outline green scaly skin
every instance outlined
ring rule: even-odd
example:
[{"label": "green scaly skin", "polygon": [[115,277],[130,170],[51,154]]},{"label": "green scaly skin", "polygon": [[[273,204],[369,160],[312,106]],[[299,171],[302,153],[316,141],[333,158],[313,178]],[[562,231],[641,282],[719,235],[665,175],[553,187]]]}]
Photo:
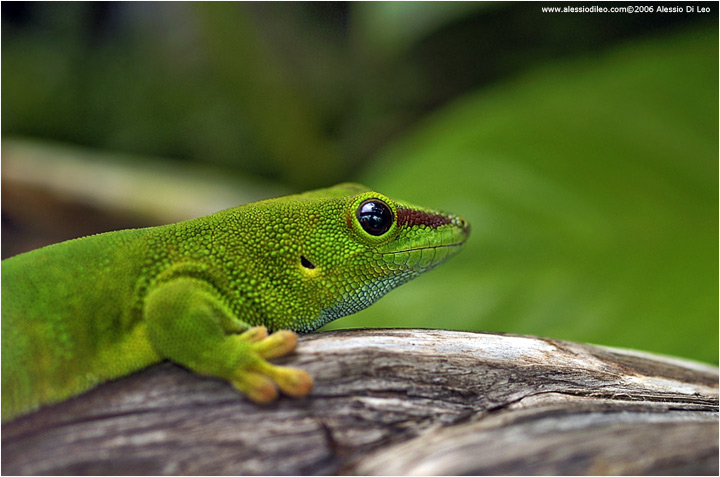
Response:
[{"label": "green scaly skin", "polygon": [[64,400],[111,379],[120,377],[167,359],[200,374],[224,378],[256,403],[276,400],[279,391],[291,396],[305,396],[312,387],[312,378],[302,370],[271,365],[266,360],[288,354],[295,346],[298,332],[310,332],[333,320],[369,306],[393,288],[442,263],[460,250],[469,233],[469,226],[462,218],[412,206],[354,184],[341,184],[334,187],[240,206],[198,219],[165,226],[112,232],[71,240],[12,257],[2,262],[2,418],[4,422],[48,404]]}]

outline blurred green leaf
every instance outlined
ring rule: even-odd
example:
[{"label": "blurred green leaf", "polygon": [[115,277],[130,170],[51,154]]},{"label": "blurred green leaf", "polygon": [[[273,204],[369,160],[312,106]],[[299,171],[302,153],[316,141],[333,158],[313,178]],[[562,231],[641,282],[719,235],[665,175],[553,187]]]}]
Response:
[{"label": "blurred green leaf", "polygon": [[629,44],[606,54],[540,69],[496,88],[465,97],[436,114],[384,154],[360,181],[391,196],[465,215],[474,230],[460,257],[394,292],[374,306],[358,314],[335,322],[330,327],[406,326],[515,332],[647,350],[718,362],[718,128],[717,29]]},{"label": "blurred green leaf", "polygon": [[446,25],[463,18],[480,9],[490,8],[497,4],[482,2],[459,2],[455,1],[441,2],[421,2],[411,1],[403,2],[391,1],[389,2],[358,2],[352,4],[354,37],[358,47],[386,56],[393,56],[397,55],[434,31]]},{"label": "blurred green leaf", "polygon": [[283,181],[293,184],[309,184],[320,185],[317,178],[322,176],[338,178],[339,167],[335,148],[325,136],[321,121],[311,103],[301,96],[298,89],[287,77],[288,72],[281,69],[268,49],[263,47],[251,23],[244,13],[244,8],[236,4],[209,4],[195,4],[195,9],[204,25],[207,47],[214,60],[213,64],[217,69],[215,77],[220,79],[221,88],[235,92],[236,108],[252,118],[250,125],[257,140],[273,157],[273,161],[283,165],[280,169]]}]

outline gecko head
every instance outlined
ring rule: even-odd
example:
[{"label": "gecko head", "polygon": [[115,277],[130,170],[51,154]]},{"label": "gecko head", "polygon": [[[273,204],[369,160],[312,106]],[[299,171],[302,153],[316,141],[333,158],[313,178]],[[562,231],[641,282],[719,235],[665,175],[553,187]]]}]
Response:
[{"label": "gecko head", "polygon": [[322,235],[334,237],[323,255],[332,258],[332,264],[316,264],[312,257],[301,257],[301,264],[308,276],[316,274],[325,278],[325,286],[335,287],[334,303],[323,308],[317,324],[321,325],[335,319],[358,311],[370,305],[392,289],[441,264],[460,251],[470,232],[470,225],[462,217],[416,206],[402,201],[394,200],[380,193],[366,189],[358,191],[353,195],[342,197],[342,214],[328,214],[327,228],[333,230]]},{"label": "gecko head", "polygon": [[368,192],[358,195],[352,203],[347,214],[348,224],[359,242],[366,245],[367,251],[372,252],[373,257],[370,261],[382,264],[386,271],[408,271],[421,273],[439,265],[459,251],[469,236],[471,226],[462,217],[416,206],[400,201],[396,201],[376,192]]}]

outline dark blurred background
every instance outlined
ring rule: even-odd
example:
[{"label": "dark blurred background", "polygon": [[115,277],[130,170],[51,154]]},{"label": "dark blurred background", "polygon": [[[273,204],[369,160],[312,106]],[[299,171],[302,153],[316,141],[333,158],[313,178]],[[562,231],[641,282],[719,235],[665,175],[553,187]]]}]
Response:
[{"label": "dark blurred background", "polygon": [[[718,363],[718,4],[697,4],[709,11],[686,11],[687,5],[654,3],[640,13],[543,13],[543,7],[566,7],[561,3],[392,2],[242,3],[188,2],[2,2],[2,257],[50,243],[99,231],[182,220],[253,200],[353,179],[397,198],[466,215],[474,233],[460,258],[398,290],[364,312],[335,322],[331,327],[381,326],[430,327],[525,333],[655,351]],[[684,8],[684,12],[657,12],[661,5]],[[598,3],[605,8],[627,4]]]}]

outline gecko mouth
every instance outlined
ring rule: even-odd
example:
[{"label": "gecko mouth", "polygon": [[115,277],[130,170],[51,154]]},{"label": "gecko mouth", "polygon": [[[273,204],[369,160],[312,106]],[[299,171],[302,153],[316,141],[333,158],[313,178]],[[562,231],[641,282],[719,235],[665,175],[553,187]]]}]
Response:
[{"label": "gecko mouth", "polygon": [[420,247],[389,252],[382,253],[382,255],[392,255],[400,253],[406,253],[425,250],[439,249],[444,248],[459,247],[463,245],[466,241],[465,239],[460,242],[455,243],[451,244],[430,246],[424,247]]}]

